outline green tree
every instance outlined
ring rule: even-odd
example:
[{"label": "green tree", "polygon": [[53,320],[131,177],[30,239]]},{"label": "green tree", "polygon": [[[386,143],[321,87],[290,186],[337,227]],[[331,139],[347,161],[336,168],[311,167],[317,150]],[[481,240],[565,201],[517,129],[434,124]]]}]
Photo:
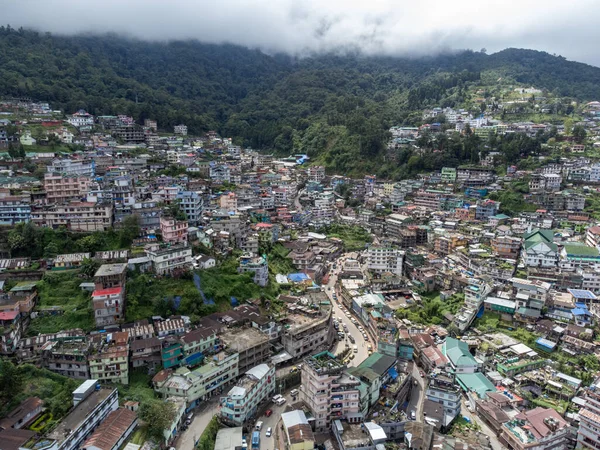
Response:
[{"label": "green tree", "polygon": [[21,392],[23,385],[23,378],[17,367],[12,362],[4,360],[0,360],[0,398],[3,403],[10,401],[15,395]]},{"label": "green tree", "polygon": [[131,215],[124,218],[120,232],[120,243],[121,247],[129,247],[134,240],[140,236],[141,231],[139,223],[139,217],[136,215]]},{"label": "green tree", "polygon": [[585,141],[587,134],[586,130],[585,129],[582,125],[577,125],[573,127],[572,134],[574,139],[576,143],[581,144]]},{"label": "green tree", "polygon": [[85,258],[82,262],[80,268],[80,273],[87,278],[92,278],[100,266],[100,262],[94,259],[90,258]]},{"label": "green tree", "polygon": [[140,412],[140,417],[148,426],[149,435],[158,442],[164,442],[164,438],[163,433],[171,424],[175,416],[175,408],[173,403],[156,400],[141,403]]}]

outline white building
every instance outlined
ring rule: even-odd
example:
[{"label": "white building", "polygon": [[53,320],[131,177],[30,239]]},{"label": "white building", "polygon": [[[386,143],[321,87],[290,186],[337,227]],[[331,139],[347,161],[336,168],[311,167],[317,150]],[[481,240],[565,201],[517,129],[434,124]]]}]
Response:
[{"label": "white building", "polygon": [[403,267],[404,251],[393,247],[383,246],[370,246],[367,253],[367,267],[371,272],[380,273],[390,272],[401,277]]},{"label": "white building", "polygon": [[241,425],[256,413],[259,405],[270,397],[274,392],[276,384],[275,379],[275,368],[265,364],[260,364],[247,371],[237,382],[235,386],[231,388],[225,397],[221,397],[221,407],[220,414],[225,421],[237,425]]},{"label": "white building", "polygon": [[164,275],[170,273],[178,269],[185,269],[192,266],[192,248],[185,245],[175,245],[167,247],[160,247],[158,245],[146,250],[146,255],[150,260],[157,275]]},{"label": "white building", "polygon": [[600,382],[597,378],[584,397],[585,402],[585,406],[579,410],[579,427],[577,435],[577,448],[595,450],[600,449],[600,395],[598,392]]},{"label": "white building", "polygon": [[94,116],[90,114],[83,110],[79,110],[79,111],[70,116],[67,120],[68,123],[77,128],[93,126],[94,124]]},{"label": "white building", "polygon": [[268,284],[268,263],[266,258],[261,256],[259,257],[255,257],[251,255],[242,255],[239,260],[240,262],[238,270],[239,273],[254,272],[253,280],[256,284],[263,287]]},{"label": "white building", "polygon": [[56,159],[51,164],[47,166],[47,172],[53,174],[51,173],[66,175],[94,177],[95,171],[95,166],[92,160],[57,159]]},{"label": "white building", "polygon": [[179,125],[174,126],[174,134],[178,135],[187,136],[188,132],[188,129],[186,125],[181,124]]},{"label": "white building", "polygon": [[75,450],[80,448],[84,442],[105,419],[110,413],[118,408],[118,390],[111,388],[95,389],[97,380],[88,380],[75,391],[73,399],[74,406],[66,417],[49,433],[37,439],[32,439],[20,449],[69,450]]}]

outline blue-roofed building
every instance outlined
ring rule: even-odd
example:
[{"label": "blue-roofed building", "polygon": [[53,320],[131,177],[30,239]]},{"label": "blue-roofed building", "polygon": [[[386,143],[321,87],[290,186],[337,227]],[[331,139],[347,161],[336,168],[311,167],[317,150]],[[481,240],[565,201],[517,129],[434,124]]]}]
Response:
[{"label": "blue-roofed building", "polygon": [[575,307],[571,312],[573,316],[576,325],[583,327],[589,326],[593,324],[593,318],[591,313],[585,303],[577,302],[575,303]]},{"label": "blue-roofed building", "polygon": [[587,305],[597,302],[598,298],[592,291],[580,289],[566,289],[571,295],[573,299],[576,303],[583,303]]},{"label": "blue-roofed building", "polygon": [[545,352],[550,353],[554,351],[556,349],[557,343],[544,338],[538,338],[536,341],[536,348]]}]

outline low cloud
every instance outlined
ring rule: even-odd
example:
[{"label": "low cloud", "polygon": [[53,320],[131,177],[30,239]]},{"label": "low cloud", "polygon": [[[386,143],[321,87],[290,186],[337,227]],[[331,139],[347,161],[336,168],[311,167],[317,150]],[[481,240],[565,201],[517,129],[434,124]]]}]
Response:
[{"label": "low cloud", "polygon": [[596,49],[600,36],[597,20],[600,15],[600,2],[596,0],[579,0],[572,2],[553,0],[457,0],[453,2],[438,0],[423,2],[400,0],[181,0],[164,1],[146,0],[106,0],[94,3],[77,0],[55,0],[44,2],[25,0],[0,0],[1,22],[16,28],[21,26],[61,34],[116,32],[147,40],[195,39],[213,43],[227,42],[261,49],[268,52],[284,52],[300,55],[316,52],[348,50],[359,50],[368,54],[401,55],[432,54],[450,49],[487,49],[492,52],[509,47],[530,48],[560,54],[568,58],[600,66],[600,56]]}]

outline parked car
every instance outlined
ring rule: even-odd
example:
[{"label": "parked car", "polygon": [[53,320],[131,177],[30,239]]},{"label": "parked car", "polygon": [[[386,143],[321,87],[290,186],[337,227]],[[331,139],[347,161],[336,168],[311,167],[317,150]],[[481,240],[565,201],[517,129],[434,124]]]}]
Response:
[{"label": "parked car", "polygon": [[279,394],[275,396],[272,399],[273,403],[277,403],[280,398],[281,398],[283,397]]},{"label": "parked car", "polygon": [[410,414],[411,420],[414,420],[412,421],[416,420],[416,413],[413,409]]},{"label": "parked car", "polygon": [[266,437],[270,437],[272,433],[272,428],[270,427],[268,427],[266,431]]},{"label": "parked car", "polygon": [[350,334],[349,333],[348,338],[353,345],[355,342],[355,338]]},{"label": "parked car", "polygon": [[265,416],[268,417],[270,417],[272,415],[273,411],[271,409],[267,409],[265,412]]},{"label": "parked car", "polygon": [[275,403],[279,406],[283,405],[286,401],[286,399],[282,397],[280,397]]},{"label": "parked car", "polygon": [[293,389],[290,391],[290,395],[293,397],[297,396],[299,394],[299,390],[297,389]]},{"label": "parked car", "polygon": [[263,424],[263,422],[262,421],[258,421],[255,426],[255,430],[257,431],[261,431]]}]

